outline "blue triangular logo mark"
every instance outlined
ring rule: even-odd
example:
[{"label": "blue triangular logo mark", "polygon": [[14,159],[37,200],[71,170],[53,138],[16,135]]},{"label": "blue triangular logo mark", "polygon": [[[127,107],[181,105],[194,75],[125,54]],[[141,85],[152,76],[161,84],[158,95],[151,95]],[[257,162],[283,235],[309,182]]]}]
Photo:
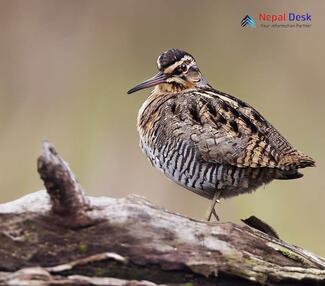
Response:
[{"label": "blue triangular logo mark", "polygon": [[249,26],[247,27],[255,28],[256,27],[254,19],[251,16],[247,15],[241,20],[241,25],[242,27]]}]

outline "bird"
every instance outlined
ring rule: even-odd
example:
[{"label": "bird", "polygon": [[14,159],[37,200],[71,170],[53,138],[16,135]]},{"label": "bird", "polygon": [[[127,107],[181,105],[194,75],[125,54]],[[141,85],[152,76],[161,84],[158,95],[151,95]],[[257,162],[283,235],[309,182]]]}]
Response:
[{"label": "bird", "polygon": [[139,110],[137,121],[137,127],[140,137],[140,147],[154,167],[160,170],[171,180],[189,190],[212,201],[208,213],[207,220],[210,221],[212,217],[219,220],[215,207],[220,200],[234,197],[238,195],[252,192],[261,186],[267,184],[276,179],[281,180],[288,180],[301,178],[303,174],[299,172],[300,168],[311,167],[315,166],[315,161],[295,148],[254,108],[240,99],[226,93],[213,88],[202,74],[193,56],[183,50],[172,48],[162,53],[157,59],[158,73],[154,76],[130,89],[127,93],[130,94],[146,88],[154,87],[152,91]]}]

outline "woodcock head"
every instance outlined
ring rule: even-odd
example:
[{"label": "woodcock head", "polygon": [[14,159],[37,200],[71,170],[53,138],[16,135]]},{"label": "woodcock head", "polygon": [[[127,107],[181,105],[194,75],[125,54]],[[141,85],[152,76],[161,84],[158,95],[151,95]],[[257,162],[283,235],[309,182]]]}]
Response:
[{"label": "woodcock head", "polygon": [[191,55],[184,51],[173,48],[163,53],[158,57],[157,62],[158,67],[159,71],[156,75],[149,79],[137,85],[128,91],[127,93],[130,94],[137,91],[154,86],[156,91],[165,92],[179,92],[183,90],[194,88],[203,87],[207,85],[206,81],[203,77],[197,65],[195,59]]}]

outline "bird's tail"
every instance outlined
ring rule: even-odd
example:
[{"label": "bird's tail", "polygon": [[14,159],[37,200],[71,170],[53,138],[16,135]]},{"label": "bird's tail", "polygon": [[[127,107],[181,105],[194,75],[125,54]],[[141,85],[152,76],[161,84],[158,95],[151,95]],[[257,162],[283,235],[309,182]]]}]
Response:
[{"label": "bird's tail", "polygon": [[297,171],[298,170],[288,171],[283,171],[279,170],[276,175],[276,179],[283,180],[288,180],[297,179],[303,177],[303,174]]},{"label": "bird's tail", "polygon": [[278,164],[279,168],[283,170],[289,170],[301,168],[310,167],[314,167],[315,165],[315,161],[309,156],[305,155],[298,151],[297,152],[286,155],[281,158]]}]

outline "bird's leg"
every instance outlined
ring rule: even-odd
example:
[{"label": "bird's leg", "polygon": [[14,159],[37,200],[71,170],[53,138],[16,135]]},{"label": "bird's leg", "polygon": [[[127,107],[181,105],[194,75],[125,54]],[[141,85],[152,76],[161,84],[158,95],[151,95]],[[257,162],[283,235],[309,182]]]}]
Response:
[{"label": "bird's leg", "polygon": [[215,210],[215,205],[220,202],[219,200],[221,192],[220,191],[216,191],[212,200],[212,202],[210,206],[209,211],[207,218],[207,221],[210,221],[213,214],[213,216],[217,219],[215,220],[219,221],[219,218]]}]

